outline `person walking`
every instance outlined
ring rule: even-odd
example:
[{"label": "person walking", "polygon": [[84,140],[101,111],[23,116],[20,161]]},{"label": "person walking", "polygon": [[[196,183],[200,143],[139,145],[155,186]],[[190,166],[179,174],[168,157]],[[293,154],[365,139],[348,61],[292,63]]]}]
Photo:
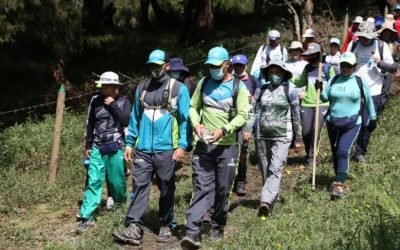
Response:
[{"label": "person walking", "polygon": [[223,233],[227,220],[229,199],[232,185],[234,180],[239,152],[237,132],[246,122],[249,108],[248,97],[248,91],[244,83],[229,73],[230,62],[228,52],[223,47],[214,47],[209,51],[207,60],[205,64],[209,66],[209,76],[201,79],[191,100],[190,115],[190,120],[197,136],[202,139],[197,141],[193,152],[192,163],[194,183],[192,199],[186,213],[186,235],[181,242],[181,247],[196,248],[200,247],[200,232],[203,216],[210,207],[210,194],[214,193],[213,201],[212,226],[212,240],[219,240],[223,237]]},{"label": "person walking", "polygon": [[329,110],[326,117],[328,134],[331,146],[333,167],[335,174],[335,178],[331,188],[331,199],[336,199],[341,197],[344,193],[343,186],[347,178],[349,170],[349,160],[351,149],[356,140],[358,134],[360,130],[362,120],[361,116],[362,106],[362,101],[367,110],[369,118],[369,126],[372,130],[376,125],[376,114],[373,101],[368,84],[360,77],[355,75],[356,63],[356,56],[350,52],[345,52],[340,58],[340,74],[331,79],[325,87],[320,82],[316,82],[316,88],[321,90],[321,100],[329,102]]},{"label": "person walking", "polygon": [[292,41],[288,50],[289,55],[289,59],[285,61],[285,67],[291,72],[293,76],[291,80],[292,81],[299,78],[308,62],[303,59],[302,54],[304,51],[302,47],[302,43],[298,41]]},{"label": "person walking", "polygon": [[292,77],[292,73],[286,69],[284,62],[280,60],[277,61],[271,60],[269,64],[261,68],[262,75],[266,78],[267,82],[257,91],[249,121],[246,125],[245,130],[250,130],[258,113],[260,118],[257,124],[257,134],[256,143],[259,166],[262,173],[263,187],[261,195],[261,202],[259,210],[259,216],[268,216],[272,210],[274,204],[278,197],[283,168],[287,160],[289,148],[292,142],[292,138],[295,137],[295,141],[294,145],[296,150],[302,148],[302,133],[300,117],[298,93],[294,85],[289,81]]},{"label": "person walking", "polygon": [[[128,128],[128,133],[126,137],[126,147],[124,155],[127,161],[134,159],[132,174],[132,199],[125,220],[125,230],[113,232],[113,237],[122,242],[137,245],[141,244],[143,235],[143,217],[148,205],[152,177],[155,174],[160,193],[158,218],[160,222],[160,228],[157,240],[161,242],[166,242],[172,238],[172,231],[176,226],[174,215],[175,171],[176,163],[183,160],[185,153],[191,142],[190,133],[186,132],[190,129],[189,116],[189,93],[187,87],[182,83],[170,77],[167,73],[170,68],[169,59],[166,53],[161,50],[155,50],[150,53],[147,63],[151,77],[140,84],[135,92],[135,100]],[[134,157],[132,158],[133,147],[135,147]]]},{"label": "person walking", "polygon": [[[247,174],[248,160],[250,152],[249,144],[251,137],[252,131],[254,135],[255,130],[250,131],[246,131],[240,130],[239,134],[240,152],[238,169],[234,184],[234,191],[240,196],[246,195]],[[246,86],[248,90],[248,97],[249,105],[251,104],[254,98],[254,94],[257,88],[261,86],[257,79],[253,76],[246,72],[248,65],[248,60],[246,55],[241,54],[237,54],[231,58],[231,62],[233,66],[233,76],[241,80]]]},{"label": "person walking", "polygon": [[[356,75],[364,78],[370,88],[370,92],[375,106],[375,111],[379,116],[382,106],[382,91],[384,79],[384,72],[381,67],[385,64],[393,64],[394,62],[392,55],[387,44],[385,42],[377,40],[377,35],[374,24],[369,22],[362,22],[359,27],[359,31],[354,34],[360,37],[358,41],[349,43],[348,52],[352,52],[356,55],[357,61],[355,72]],[[367,163],[366,155],[367,153],[367,149],[371,135],[374,129],[371,128],[368,122],[368,117],[366,108],[364,108],[362,113],[363,121],[357,141],[356,146],[356,161],[363,163]]]},{"label": "person walking", "polygon": [[264,45],[260,46],[254,59],[251,69],[250,74],[253,75],[257,75],[256,71],[259,71],[261,66],[266,64],[273,58],[270,56],[271,52],[275,52],[275,54],[279,54],[279,59],[286,61],[288,56],[286,48],[283,47],[280,43],[280,38],[281,36],[279,31],[275,30],[271,30],[268,34],[267,40],[268,44],[269,45]]},{"label": "person walking", "polygon": [[348,31],[344,41],[343,40],[343,45],[341,51],[341,53],[343,53],[347,51],[348,46],[350,42],[359,40],[358,39],[358,37],[354,35],[356,33],[361,22],[363,22],[363,18],[360,16],[356,16],[351,26]]},{"label": "person walking", "polygon": [[102,195],[104,180],[107,182],[108,194],[116,203],[122,203],[126,201],[126,184],[124,166],[123,150],[125,146],[124,137],[125,137],[124,128],[128,125],[131,109],[131,105],[127,97],[118,95],[118,88],[123,84],[119,82],[119,76],[113,72],[109,71],[102,74],[96,83],[101,85],[100,94],[93,97],[89,105],[87,120],[85,150],[86,148],[86,156],[89,157],[89,163],[87,175],[88,180],[84,193],[83,202],[80,211],[80,217],[81,221],[78,225],[77,232],[84,232],[94,225],[94,213],[100,203]]},{"label": "person walking", "polygon": [[324,58],[325,65],[328,67],[332,67],[335,73],[335,75],[340,73],[339,67],[340,53],[339,48],[340,50],[340,40],[337,38],[331,38],[330,41],[330,52]]},{"label": "person walking", "polygon": [[[301,107],[302,135],[306,153],[305,162],[305,166],[312,166],[314,154],[315,154],[313,145],[314,139],[314,129],[316,115],[317,97],[317,92],[315,88],[315,82],[318,78],[318,66],[321,61],[321,48],[319,44],[315,43],[310,43],[307,50],[302,54],[309,63],[305,67],[301,76],[293,82],[298,87],[305,87],[304,93],[302,98]],[[319,105],[318,135],[317,139],[319,143],[320,136],[324,122],[324,117],[328,108],[328,103],[322,101]],[[321,80],[326,83],[330,78],[334,76],[334,72],[332,68],[322,73],[321,75]]]},{"label": "person walking", "polygon": [[191,78],[191,74],[188,68],[184,65],[183,60],[179,57],[174,57],[170,58],[170,68],[168,72],[171,78],[175,78],[174,79],[183,83],[186,85],[189,91],[190,97],[192,96],[196,87],[196,83]]}]

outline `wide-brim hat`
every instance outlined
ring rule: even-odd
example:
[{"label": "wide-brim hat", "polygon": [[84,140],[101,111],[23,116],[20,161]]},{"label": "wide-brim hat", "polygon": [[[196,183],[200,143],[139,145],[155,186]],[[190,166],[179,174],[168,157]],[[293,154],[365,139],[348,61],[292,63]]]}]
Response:
[{"label": "wide-brim hat", "polygon": [[364,37],[368,39],[374,39],[376,38],[378,34],[375,31],[375,24],[368,21],[362,21],[364,22],[360,23],[358,30],[355,34],[355,36],[362,37]]},{"label": "wide-brim hat", "polygon": [[109,71],[107,72],[103,72],[105,73],[101,74],[100,79],[97,81],[95,81],[99,87],[104,84],[111,85],[124,85],[120,82],[119,81],[119,77],[116,73]]},{"label": "wide-brim hat", "polygon": [[266,65],[261,66],[260,71],[265,72],[263,71],[268,71],[271,67],[276,66],[280,68],[286,72],[286,75],[285,80],[288,80],[292,78],[293,74],[286,68],[285,63],[281,60],[272,60]]},{"label": "wide-brim hat", "polygon": [[288,47],[288,50],[299,50],[304,51],[303,47],[301,42],[297,41],[292,41],[290,45],[290,47]]},{"label": "wide-brim hat", "polygon": [[397,29],[396,31],[393,27],[393,23],[389,22],[384,22],[381,27],[382,28],[377,31],[378,34],[382,33],[385,29],[392,31],[393,33],[397,33]]},{"label": "wide-brim hat", "polygon": [[323,50],[321,50],[321,46],[317,43],[309,43],[306,51],[302,53],[302,55],[306,55],[305,56],[317,53],[319,53]]},{"label": "wide-brim hat", "polygon": [[183,71],[189,74],[191,74],[190,73],[189,69],[185,66],[182,59],[178,57],[173,57],[175,58],[170,58],[169,63],[170,61],[170,66],[169,70],[172,71]]}]

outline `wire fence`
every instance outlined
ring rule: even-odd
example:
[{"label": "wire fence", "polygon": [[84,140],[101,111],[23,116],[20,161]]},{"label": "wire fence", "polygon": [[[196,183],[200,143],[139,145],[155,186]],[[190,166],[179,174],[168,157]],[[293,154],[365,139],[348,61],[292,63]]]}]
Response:
[{"label": "wire fence", "polygon": [[[58,102],[54,101],[50,101],[52,102],[48,102],[21,108],[17,108],[5,111],[0,111],[0,116],[3,116],[12,114],[16,114],[20,112],[33,110],[54,105]],[[140,82],[146,78],[146,77],[143,76],[139,77],[131,77],[120,72],[117,73],[127,79],[126,83]],[[80,99],[84,97],[92,95],[99,91],[90,91],[92,92],[83,93],[71,97],[65,98],[65,102],[73,100]],[[235,49],[228,52],[231,54],[240,51],[244,49],[249,48],[256,46],[256,42]],[[186,64],[187,67],[196,65],[206,61],[206,59],[200,59]],[[99,75],[93,72],[91,74],[98,77]],[[136,82],[134,78],[138,78]]]}]

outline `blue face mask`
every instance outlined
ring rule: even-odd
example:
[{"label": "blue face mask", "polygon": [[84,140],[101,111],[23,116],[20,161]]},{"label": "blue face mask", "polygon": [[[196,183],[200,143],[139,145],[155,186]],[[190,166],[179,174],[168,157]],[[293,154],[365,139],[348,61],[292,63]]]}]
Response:
[{"label": "blue face mask", "polygon": [[170,71],[169,73],[170,77],[176,79],[177,81],[180,77],[180,72],[178,71]]},{"label": "blue face mask", "polygon": [[274,74],[272,75],[270,75],[269,78],[272,85],[276,86],[280,85],[283,81],[283,78],[281,76]]},{"label": "blue face mask", "polygon": [[209,69],[210,75],[212,78],[213,79],[217,81],[221,80],[224,76],[224,73],[222,68],[213,69],[211,68]]}]

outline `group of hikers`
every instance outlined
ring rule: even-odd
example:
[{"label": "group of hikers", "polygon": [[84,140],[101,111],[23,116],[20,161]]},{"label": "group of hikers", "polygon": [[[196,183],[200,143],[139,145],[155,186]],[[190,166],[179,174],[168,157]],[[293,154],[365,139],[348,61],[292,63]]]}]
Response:
[{"label": "group of hikers", "polygon": [[370,18],[356,17],[342,46],[338,38],[330,38],[329,51],[325,55],[314,31],[308,28],[304,34],[304,42],[292,41],[288,49],[281,46],[280,31],[272,30],[267,34],[267,44],[259,47],[251,68],[246,54],[230,55],[224,47],[215,47],[211,49],[205,62],[209,74],[195,83],[190,76],[190,71],[179,57],[169,58],[166,52],[158,49],[151,52],[146,63],[149,70],[149,77],[137,86],[133,106],[127,97],[119,95],[118,88],[122,85],[116,73],[104,72],[97,82],[101,93],[92,98],[88,112],[85,149],[90,161],[87,174],[88,178],[80,211],[79,232],[85,231],[94,225],[94,214],[101,201],[105,179],[109,196],[114,203],[123,203],[127,200],[124,160],[132,165],[132,189],[130,203],[125,220],[125,229],[112,234],[118,241],[138,245],[142,243],[144,226],[143,219],[149,200],[151,183],[154,173],[160,193],[158,218],[160,225],[158,241],[163,242],[170,240],[177,225],[174,214],[175,172],[187,152],[192,152],[192,171],[193,193],[186,215],[185,237],[181,241],[181,247],[200,248],[201,227],[208,222],[211,226],[211,239],[218,240],[222,239],[227,219],[231,188],[239,195],[246,195],[246,176],[249,153],[249,140],[254,137],[256,154],[263,184],[258,215],[262,217],[269,216],[278,198],[283,169],[291,146],[296,150],[305,149],[304,166],[312,166],[317,153],[313,146],[315,133],[319,139],[325,121],[332,153],[332,163],[335,175],[329,197],[336,199],[344,195],[344,184],[347,179],[352,148],[355,143],[355,160],[367,164],[368,143],[386,103],[393,75],[397,73],[397,65],[392,56],[397,53],[400,32],[396,28],[396,21],[400,12],[400,5],[395,8],[395,17],[389,14],[381,24]]}]

